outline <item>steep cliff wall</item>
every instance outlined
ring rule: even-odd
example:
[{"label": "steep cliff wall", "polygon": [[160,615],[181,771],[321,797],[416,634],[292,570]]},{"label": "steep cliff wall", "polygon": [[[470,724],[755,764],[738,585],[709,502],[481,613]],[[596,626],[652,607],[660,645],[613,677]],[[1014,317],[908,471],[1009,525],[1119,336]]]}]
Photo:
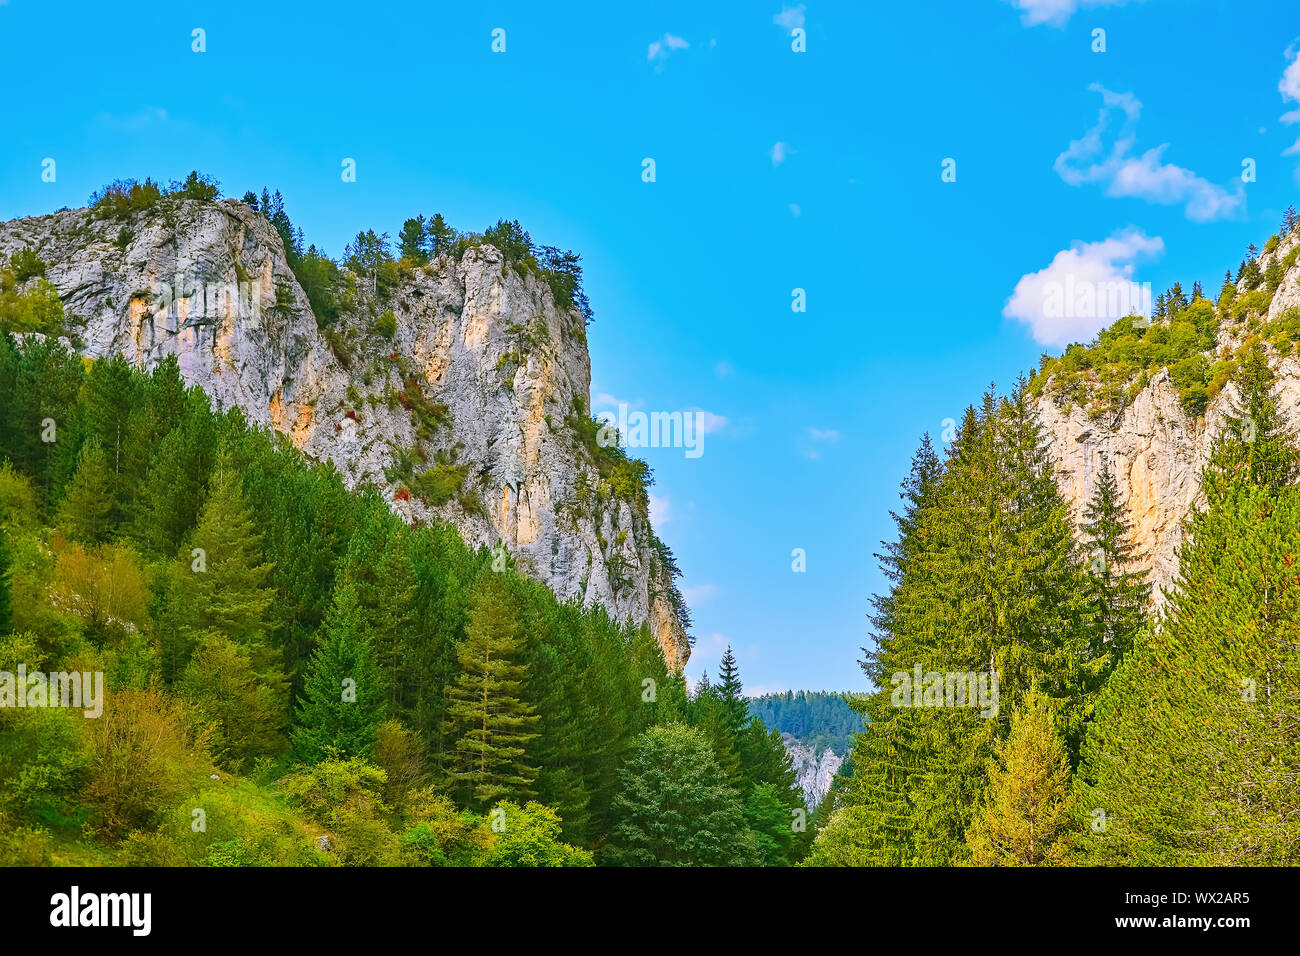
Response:
[{"label": "steep cliff wall", "polygon": [[372,277],[347,274],[338,317],[328,324],[316,314],[290,266],[281,237],[264,216],[239,201],[170,200],[124,220],[103,220],[82,209],[0,223],[0,256],[28,247],[37,251],[63,303],[69,340],[87,357],[121,354],[146,369],[174,354],[188,383],[202,387],[220,408],[239,407],[251,423],[281,431],[313,459],[333,461],[351,487],[373,482],[408,521],[453,521],[470,544],[507,548],[521,570],[548,584],[561,597],[605,605],[616,618],[649,623],[671,665],[680,669],[690,653],[678,600],[643,501],[602,481],[592,450],[569,422],[589,408],[590,370],[583,318],[576,309],[558,305],[548,284],[536,274],[510,266],[495,245],[474,245],[457,259],[443,254],[424,267],[403,268],[396,286],[381,293]]},{"label": "steep cliff wall", "polygon": [[[1039,400],[1039,413],[1057,468],[1058,485],[1078,518],[1086,508],[1104,464],[1114,472],[1135,529],[1136,543],[1147,556],[1158,607],[1164,603],[1160,589],[1169,586],[1176,574],[1184,520],[1204,500],[1199,479],[1215,438],[1233,409],[1238,394],[1231,381],[1214,397],[1201,417],[1187,414],[1166,369],[1151,374],[1148,384],[1119,413],[1094,417],[1077,404],[1063,402],[1050,383]],[[1228,357],[1254,332],[1266,331],[1292,308],[1300,307],[1300,265],[1288,267],[1268,306],[1267,313],[1220,323],[1212,358]],[[1282,414],[1295,432],[1300,435],[1300,360],[1271,353],[1277,379],[1273,390]],[[1283,263],[1300,245],[1300,234],[1293,234],[1258,261],[1264,270],[1275,260]],[[1238,286],[1239,295],[1247,291],[1244,284]]]}]

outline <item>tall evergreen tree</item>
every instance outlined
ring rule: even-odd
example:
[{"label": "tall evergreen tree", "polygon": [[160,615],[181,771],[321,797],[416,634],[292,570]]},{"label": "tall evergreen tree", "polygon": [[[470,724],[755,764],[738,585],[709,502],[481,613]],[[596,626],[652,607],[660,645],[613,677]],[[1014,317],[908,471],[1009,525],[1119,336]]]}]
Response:
[{"label": "tall evergreen tree", "polygon": [[[911,615],[916,604],[909,593],[922,587],[923,565],[916,559],[933,544],[933,536],[922,526],[931,519],[926,510],[935,504],[943,468],[927,433],[913,458],[910,471],[901,488],[902,511],[891,513],[898,535],[875,556],[890,586],[888,593],[872,598],[875,651],[865,649],[861,665],[877,692],[854,699],[866,722],[863,731],[856,736],[852,758],[851,802],[865,812],[851,818],[867,822],[870,830],[857,836],[860,845],[876,865],[897,865],[912,860],[912,810],[909,795],[911,775],[918,769],[915,716],[911,710],[893,707],[889,695],[892,673],[912,667],[910,640],[915,631]],[[968,411],[964,433],[975,428],[973,409]]]},{"label": "tall evergreen tree", "polygon": [[82,448],[73,477],[65,489],[64,496],[55,518],[56,524],[73,539],[88,543],[97,543],[106,540],[112,528],[112,513],[114,509],[114,481],[103,450],[97,441],[92,439]]},{"label": "tall evergreen tree", "polygon": [[504,799],[522,800],[533,795],[532,785],[538,773],[528,754],[537,718],[524,698],[525,669],[520,662],[521,646],[513,613],[504,585],[495,573],[482,574],[472,597],[466,637],[456,652],[461,670],[449,692],[447,737],[452,743],[445,757],[449,788],[480,809]]},{"label": "tall evergreen tree", "polygon": [[363,629],[355,589],[345,584],[336,591],[334,603],[325,625],[322,639],[312,658],[298,707],[292,739],[294,755],[303,762],[314,763],[329,757],[368,757],[372,755],[377,731],[385,716],[383,679],[376,665],[369,640]]},{"label": "tall evergreen tree", "polygon": [[1146,622],[1150,598],[1150,590],[1133,537],[1133,527],[1120,500],[1117,483],[1108,465],[1104,465],[1086,512],[1082,527],[1084,552],[1088,562],[1088,584],[1095,617],[1096,635],[1091,652],[1094,658],[1108,656],[1110,668],[1131,648],[1134,637]]}]

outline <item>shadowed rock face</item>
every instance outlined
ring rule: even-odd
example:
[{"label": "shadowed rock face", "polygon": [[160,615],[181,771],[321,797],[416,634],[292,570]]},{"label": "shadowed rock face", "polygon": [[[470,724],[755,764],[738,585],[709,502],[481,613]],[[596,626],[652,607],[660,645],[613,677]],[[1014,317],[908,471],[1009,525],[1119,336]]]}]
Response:
[{"label": "shadowed rock face", "polygon": [[[1065,410],[1056,404],[1050,386],[1039,400],[1038,410],[1048,444],[1057,465],[1057,482],[1077,521],[1081,521],[1105,463],[1115,475],[1122,499],[1126,502],[1137,545],[1144,552],[1157,608],[1164,604],[1162,589],[1170,586],[1176,576],[1184,523],[1194,508],[1205,503],[1199,476],[1209,456],[1214,440],[1233,411],[1239,394],[1231,382],[1213,399],[1202,418],[1188,418],[1166,372],[1161,371],[1116,419],[1108,416],[1094,421],[1078,406]],[[1300,434],[1300,361],[1288,358],[1273,363],[1277,379],[1273,388],[1279,411],[1295,432]],[[1268,321],[1279,318],[1288,308],[1300,306],[1300,269],[1289,269],[1269,308]],[[1224,323],[1215,347],[1234,349],[1246,339],[1243,326]],[[1259,260],[1264,269],[1274,256],[1284,258],[1300,241],[1300,233],[1283,241],[1274,253]]]},{"label": "shadowed rock face", "polygon": [[[471,546],[505,544],[520,570],[550,586],[561,598],[603,604],[614,617],[650,625],[670,665],[680,670],[689,656],[689,643],[670,596],[672,582],[653,545],[653,531],[643,506],[608,493],[579,493],[580,483],[596,489],[600,480],[589,454],[565,421],[579,408],[589,408],[590,364],[582,315],[556,304],[546,283],[534,275],[520,276],[490,244],[470,249],[459,262],[444,256],[405,275],[387,300],[380,302],[368,277],[359,277],[334,326],[322,332],[274,227],[240,201],[169,201],[128,221],[97,221],[84,209],[0,223],[0,256],[30,245],[41,256],[64,304],[66,330],[82,353],[95,358],[119,353],[145,369],[174,354],[188,384],[199,386],[223,409],[238,406],[251,424],[281,431],[312,459],[332,461],[351,488],[370,482],[384,491],[393,508],[409,521],[439,519],[455,523]],[[405,453],[417,474],[437,461],[464,469],[464,480],[441,505],[415,495],[400,501],[394,466]],[[391,336],[375,328],[375,318],[390,309],[396,322]],[[420,435],[421,405],[442,419]],[[117,241],[124,224],[132,231],[123,249]]]}]

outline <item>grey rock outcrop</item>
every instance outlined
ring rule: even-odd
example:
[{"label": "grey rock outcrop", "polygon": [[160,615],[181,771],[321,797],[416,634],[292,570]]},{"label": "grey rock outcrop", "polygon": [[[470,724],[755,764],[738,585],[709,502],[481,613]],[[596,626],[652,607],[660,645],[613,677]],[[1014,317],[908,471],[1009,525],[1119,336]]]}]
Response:
[{"label": "grey rock outcrop", "polygon": [[[424,267],[404,270],[395,289],[381,301],[372,278],[349,275],[338,320],[323,328],[289,264],[280,236],[264,217],[240,201],[175,200],[125,221],[101,221],[82,209],[0,223],[0,256],[31,246],[41,257],[64,305],[66,331],[81,352],[91,358],[119,354],[145,369],[174,354],[187,383],[202,387],[220,409],[239,407],[250,423],[283,433],[310,458],[332,461],[351,488],[373,482],[407,521],[439,519],[457,524],[469,545],[508,548],[520,570],[549,585],[560,598],[604,605],[615,618],[649,623],[671,666],[681,669],[690,647],[674,604],[672,579],[661,559],[645,507],[602,486],[591,456],[567,420],[589,408],[590,369],[583,318],[576,310],[558,305],[545,281],[510,267],[494,245],[475,245],[458,260],[443,255]],[[453,478],[443,502],[401,493],[404,480],[438,464]]]},{"label": "grey rock outcrop", "polygon": [[804,794],[805,801],[810,809],[815,808],[829,793],[834,777],[845,759],[829,747],[819,750],[807,745],[788,733],[783,733],[782,737],[787,751],[791,756],[798,783]]}]

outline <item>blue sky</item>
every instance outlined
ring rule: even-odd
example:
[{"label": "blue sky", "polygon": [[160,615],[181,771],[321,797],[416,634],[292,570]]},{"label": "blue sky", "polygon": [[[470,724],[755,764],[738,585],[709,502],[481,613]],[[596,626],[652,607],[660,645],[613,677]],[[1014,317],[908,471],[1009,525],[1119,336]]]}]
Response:
[{"label": "blue sky", "polygon": [[[0,0],[0,52],[9,91],[0,104],[0,218],[83,205],[90,192],[116,177],[180,178],[193,167],[219,178],[227,195],[277,187],[308,239],[336,254],[359,228],[397,232],[404,217],[441,212],[462,230],[517,217],[537,240],[581,252],[596,320],[590,331],[594,396],[649,410],[703,409],[715,417],[699,459],[675,449],[648,449],[660,533],[677,554],[694,612],[697,648],[687,673],[714,672],[723,646],[733,643],[750,690],[865,688],[856,660],[868,639],[867,600],[882,584],[872,554],[890,530],[887,514],[922,431],[937,433],[993,380],[1004,386],[1048,349],[1106,323],[1041,315],[1043,285],[1063,274],[1215,288],[1252,241],[1262,245],[1297,194],[1300,87],[1300,6],[1285,0],[1129,0],[908,0],[901,2],[410,3],[312,3],[294,15],[262,3],[138,3],[129,15],[97,3]],[[357,182],[341,182],[342,159],[356,159]],[[806,290],[807,312],[791,312],[793,289]],[[806,31],[806,52],[791,51],[793,28]],[[792,572],[792,549],[806,551],[806,572]],[[41,181],[43,159],[56,160],[56,181]],[[941,181],[943,160],[956,160],[956,182]],[[192,52],[194,28],[205,30],[206,53]],[[491,51],[495,28],[505,29],[505,53]],[[655,159],[655,182],[642,181],[643,159]],[[1242,182],[1243,160],[1254,159],[1255,181]],[[1105,29],[1106,52],[1093,52],[1096,28]]]}]

